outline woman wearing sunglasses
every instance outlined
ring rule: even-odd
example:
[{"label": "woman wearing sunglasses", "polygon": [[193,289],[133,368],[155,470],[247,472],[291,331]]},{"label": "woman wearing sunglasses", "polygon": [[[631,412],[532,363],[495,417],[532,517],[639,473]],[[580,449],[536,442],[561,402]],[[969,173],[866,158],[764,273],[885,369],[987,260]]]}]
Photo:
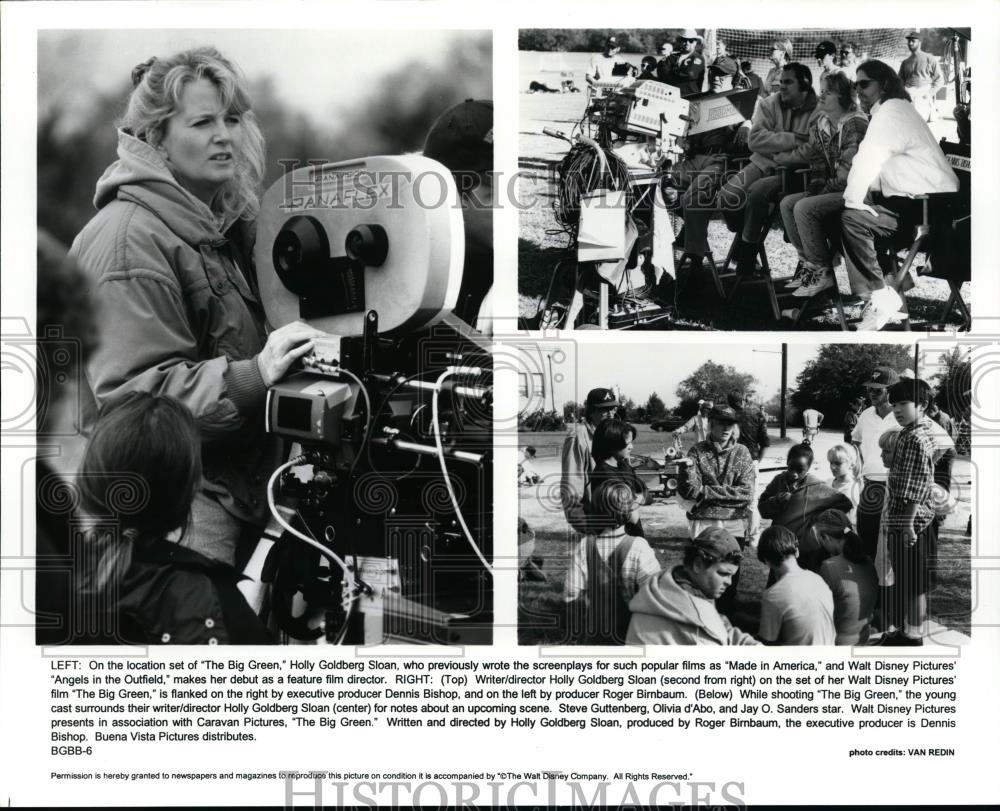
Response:
[{"label": "woman wearing sunglasses", "polygon": [[844,195],[844,211],[841,217],[843,248],[852,291],[868,301],[857,329],[880,329],[901,309],[902,301],[896,290],[888,286],[877,260],[875,239],[889,237],[920,222],[923,205],[914,197],[925,194],[958,191],[958,180],[927,124],[913,106],[896,72],[882,61],[870,60],[858,66],[856,86],[861,105],[870,115],[869,127],[851,167]]}]

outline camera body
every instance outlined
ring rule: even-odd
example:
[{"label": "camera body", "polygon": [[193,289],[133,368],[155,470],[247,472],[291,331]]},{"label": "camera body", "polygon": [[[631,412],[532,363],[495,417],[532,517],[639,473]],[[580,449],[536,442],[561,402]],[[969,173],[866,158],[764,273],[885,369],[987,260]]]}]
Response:
[{"label": "camera body", "polygon": [[492,551],[491,360],[484,341],[450,316],[461,283],[464,243],[462,213],[451,174],[443,165],[417,155],[297,167],[263,195],[256,252],[260,291],[270,323],[276,327],[300,319],[327,333],[298,369],[271,387],[267,400],[267,429],[293,442],[292,459],[272,480],[275,522],[255,554],[248,574],[268,592],[252,601],[292,640],[373,644],[394,641],[476,644],[492,641],[492,585],[488,562]]},{"label": "camera body", "polygon": [[687,457],[676,456],[666,460],[664,467],[660,474],[660,480],[663,487],[663,495],[667,497],[672,497],[677,495],[678,490],[686,475],[692,460]]},{"label": "camera body", "polygon": [[460,289],[465,245],[461,204],[451,172],[439,162],[415,155],[377,157],[296,168],[272,185],[262,197],[255,253],[261,297],[270,323],[276,327],[301,319],[326,333],[344,338],[364,334],[366,312],[377,310],[382,335],[407,335],[438,322],[455,307]]}]

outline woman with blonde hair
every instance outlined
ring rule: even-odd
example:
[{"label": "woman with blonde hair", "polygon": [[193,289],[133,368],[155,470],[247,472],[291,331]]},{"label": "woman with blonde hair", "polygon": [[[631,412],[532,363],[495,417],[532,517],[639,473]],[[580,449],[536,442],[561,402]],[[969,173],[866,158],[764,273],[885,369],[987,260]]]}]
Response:
[{"label": "woman with blonde hair", "polygon": [[118,158],[98,180],[94,203],[99,211],[75,239],[71,254],[90,278],[102,316],[102,344],[88,364],[87,377],[93,395],[84,418],[92,425],[98,406],[134,390],[175,397],[192,411],[198,428],[204,477],[192,507],[191,527],[183,543],[210,557],[233,564],[239,539],[256,536],[266,520],[264,485],[279,460],[280,444],[263,431],[264,401],[267,388],[283,376],[295,360],[310,351],[318,332],[299,322],[268,333],[252,264],[254,226],[264,168],[264,143],[244,81],[237,67],[213,48],[206,47],[144,62],[132,71],[133,88],[118,130]]}]

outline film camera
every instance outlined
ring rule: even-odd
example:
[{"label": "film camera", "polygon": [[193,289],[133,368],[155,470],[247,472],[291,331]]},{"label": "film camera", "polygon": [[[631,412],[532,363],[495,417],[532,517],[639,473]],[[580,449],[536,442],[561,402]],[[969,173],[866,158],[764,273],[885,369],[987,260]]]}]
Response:
[{"label": "film camera", "polygon": [[243,590],[249,601],[289,642],[376,644],[388,641],[477,644],[491,642],[492,600],[491,362],[482,337],[452,316],[462,278],[464,249],[462,212],[451,173],[441,164],[420,156],[370,158],[294,169],[270,187],[262,199],[256,253],[260,292],[270,323],[276,327],[300,319],[328,334],[296,370],[271,388],[267,400],[267,430],[293,443],[290,460],[273,473],[267,489],[272,521],[248,565]]},{"label": "film camera", "polygon": [[660,472],[659,480],[663,487],[662,493],[666,497],[672,497],[676,496],[682,478],[686,473],[688,466],[692,463],[691,459],[681,455],[676,447],[666,448],[663,468]]},{"label": "film camera", "polygon": [[633,469],[649,490],[653,498],[671,499],[677,497],[681,479],[685,474],[692,460],[682,455],[679,447],[675,445],[663,449],[664,458],[662,462],[647,456],[636,454],[632,456],[632,462]]}]

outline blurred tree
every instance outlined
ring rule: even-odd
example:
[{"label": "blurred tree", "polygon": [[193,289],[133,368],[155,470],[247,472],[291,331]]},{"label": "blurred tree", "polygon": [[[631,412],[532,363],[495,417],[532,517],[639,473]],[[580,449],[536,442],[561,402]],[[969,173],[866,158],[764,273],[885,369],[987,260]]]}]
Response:
[{"label": "blurred tree", "polygon": [[630,422],[638,421],[636,414],[636,404],[630,397],[624,396],[626,397],[620,397],[619,414],[620,418]]},{"label": "blurred tree", "polygon": [[374,87],[371,95],[372,103],[343,125],[338,140],[344,158],[382,154],[396,154],[421,150],[427,133],[435,120],[448,108],[468,98],[492,99],[492,38],[488,35],[455,42],[439,68],[415,63],[403,65],[385,76]]},{"label": "blurred tree", "polygon": [[697,400],[702,399],[712,400],[717,404],[724,404],[730,391],[737,389],[741,390],[752,396],[758,381],[752,374],[738,372],[733,366],[720,364],[713,361],[707,361],[679,384],[676,391],[679,404],[676,410],[678,414],[686,419],[697,411]]},{"label": "blurred tree", "polygon": [[[780,398],[780,391],[778,391],[762,404],[762,408],[767,414],[772,416],[777,419],[779,417],[781,409]],[[786,424],[794,426],[799,424],[800,413],[794,406],[786,404]]]},{"label": "blurred tree", "polygon": [[664,401],[659,396],[656,392],[650,394],[645,405],[645,414],[648,422],[656,419],[660,419],[666,415],[666,409]]},{"label": "blurred tree", "polygon": [[827,417],[824,424],[827,428],[838,426],[851,398],[863,394],[862,384],[869,378],[877,366],[888,366],[897,370],[912,369],[913,346],[906,344],[827,344],[821,346],[815,358],[807,363],[798,376],[794,390],[790,394],[791,404],[800,412],[807,408],[817,409]]},{"label": "blurred tree", "polygon": [[971,407],[971,353],[969,349],[955,346],[950,353],[942,355],[940,362],[943,368],[932,376],[929,381],[936,387],[936,402],[941,409],[957,420],[968,415]]},{"label": "blurred tree", "polygon": [[121,99],[125,94],[96,95],[86,112],[56,104],[49,104],[39,110],[36,140],[37,156],[37,220],[40,227],[45,229],[68,246],[82,227],[95,214],[93,199],[96,181],[116,156],[115,121],[120,111]]},{"label": "blurred tree", "polygon": [[563,417],[566,423],[577,423],[582,416],[583,410],[582,404],[572,401],[568,401],[563,404]]},{"label": "blurred tree", "polygon": [[665,29],[520,29],[518,41],[518,49],[524,51],[550,51],[601,52],[607,36],[616,36],[622,53],[640,53],[653,54],[658,53],[659,47],[664,41],[674,41],[681,29]]},{"label": "blurred tree", "polygon": [[[466,98],[492,98],[492,34],[488,33],[461,38],[453,43],[438,68],[415,62],[406,64],[372,82],[368,104],[351,116],[328,122],[293,107],[278,93],[274,81],[266,77],[251,84],[251,98],[267,143],[265,186],[274,182],[284,171],[279,161],[338,160],[419,150],[433,121],[450,106]],[[39,92],[37,140],[38,187],[37,192],[38,224],[68,245],[94,213],[92,202],[96,181],[116,156],[115,127],[131,88],[127,77],[110,90],[81,89],[74,78],[94,56],[80,37],[39,38]],[[363,82],[363,66],[359,66],[357,80]]]}]

